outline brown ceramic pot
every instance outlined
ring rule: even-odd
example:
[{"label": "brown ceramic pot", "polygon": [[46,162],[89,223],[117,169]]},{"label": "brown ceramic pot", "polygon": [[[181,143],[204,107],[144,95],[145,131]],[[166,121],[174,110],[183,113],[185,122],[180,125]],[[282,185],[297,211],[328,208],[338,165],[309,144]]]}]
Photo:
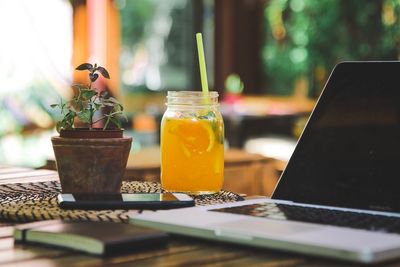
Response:
[{"label": "brown ceramic pot", "polygon": [[[61,131],[60,137],[52,137],[52,142],[56,160],[57,168],[60,179],[62,192],[65,193],[119,193],[131,146],[132,137],[123,137],[122,130],[103,130],[75,129],[73,130]],[[107,135],[107,131],[110,136]]]}]

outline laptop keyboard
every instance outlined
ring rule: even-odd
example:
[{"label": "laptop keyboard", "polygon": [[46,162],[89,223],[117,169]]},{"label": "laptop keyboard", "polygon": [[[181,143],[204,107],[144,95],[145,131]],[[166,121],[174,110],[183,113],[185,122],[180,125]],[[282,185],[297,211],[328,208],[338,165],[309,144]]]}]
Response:
[{"label": "laptop keyboard", "polygon": [[326,209],[274,203],[262,203],[233,207],[210,210],[213,211],[247,215],[258,217],[263,217],[271,219],[296,221],[322,224],[339,226],[376,231],[395,233],[400,233],[400,218],[387,216],[375,215],[353,212]]}]

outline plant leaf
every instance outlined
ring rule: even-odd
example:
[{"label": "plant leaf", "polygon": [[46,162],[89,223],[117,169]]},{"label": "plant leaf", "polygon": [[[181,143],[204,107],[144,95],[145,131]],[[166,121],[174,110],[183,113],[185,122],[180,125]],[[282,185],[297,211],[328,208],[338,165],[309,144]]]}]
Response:
[{"label": "plant leaf", "polygon": [[118,106],[121,112],[124,110],[123,106],[120,104],[118,104]]},{"label": "plant leaf", "polygon": [[88,89],[82,89],[81,92],[81,97],[86,100],[90,99],[98,93],[94,90]]},{"label": "plant leaf", "polygon": [[119,104],[119,101],[113,97],[109,97],[107,100],[116,104]]},{"label": "plant leaf", "polygon": [[60,112],[63,117],[56,125],[57,132],[59,130],[73,128],[76,117],[83,123],[89,124],[93,123],[93,115],[103,108],[105,108],[104,112],[109,112],[109,114],[102,114],[103,117],[98,120],[106,119],[104,127],[105,129],[111,123],[120,128],[122,125],[122,116],[127,121],[127,117],[122,114],[122,106],[117,99],[110,97],[109,93],[105,90],[97,93],[96,89],[92,88],[92,83],[96,81],[100,75],[107,79],[111,79],[109,73],[105,68],[96,64],[84,63],[75,68],[79,71],[88,70],[90,82],[88,85],[80,84],[72,84],[75,93],[71,100],[65,102],[61,100],[60,103],[49,105],[53,108],[60,108]]},{"label": "plant leaf", "polygon": [[95,82],[99,76],[97,73],[91,73],[90,72],[89,77],[91,81],[91,82]]},{"label": "plant leaf", "polygon": [[114,112],[122,113],[122,106],[120,104],[116,104],[113,109]]},{"label": "plant leaf", "polygon": [[109,79],[110,79],[110,76],[107,70],[104,68],[100,66],[98,66],[97,69],[102,75],[104,78]]},{"label": "plant leaf", "polygon": [[115,104],[114,103],[110,103],[105,101],[103,102],[103,106],[115,107],[114,106]]},{"label": "plant leaf", "polygon": [[90,123],[90,111],[85,109],[83,110],[82,110],[76,113],[79,119],[80,120],[85,123]]},{"label": "plant leaf", "polygon": [[102,98],[106,99],[107,95],[108,97],[108,92],[106,90],[102,90],[104,91],[99,92],[99,94]]},{"label": "plant leaf", "polygon": [[72,111],[68,111],[70,112],[66,113],[64,117],[61,121],[57,122],[56,127],[56,129],[59,133],[61,129],[69,129],[73,127],[74,119],[76,113]]},{"label": "plant leaf", "polygon": [[100,108],[104,106],[100,103],[93,103],[93,106],[96,111],[100,109]]},{"label": "plant leaf", "polygon": [[79,90],[86,89],[87,89],[87,86],[83,84],[74,84],[71,86]]},{"label": "plant leaf", "polygon": [[56,123],[56,131],[59,133],[62,128],[62,122],[60,121]]},{"label": "plant leaf", "polygon": [[122,124],[121,123],[117,118],[113,117],[109,117],[110,121],[116,126],[119,128],[121,128]]},{"label": "plant leaf", "polygon": [[128,122],[128,118],[125,114],[124,115],[121,111],[120,116],[121,117],[127,122]]},{"label": "plant leaf", "polygon": [[76,66],[76,70],[87,70],[92,71],[93,69],[93,65],[89,63],[84,63],[82,64],[77,67]]}]

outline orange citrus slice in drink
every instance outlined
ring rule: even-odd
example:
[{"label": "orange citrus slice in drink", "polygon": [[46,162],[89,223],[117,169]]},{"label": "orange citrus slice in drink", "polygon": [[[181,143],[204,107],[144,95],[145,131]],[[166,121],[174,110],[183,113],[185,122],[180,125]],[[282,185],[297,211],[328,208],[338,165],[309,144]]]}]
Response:
[{"label": "orange citrus slice in drink", "polygon": [[209,152],[214,145],[215,139],[213,131],[210,122],[205,120],[187,119],[179,121],[181,122],[174,130],[174,134],[178,135],[181,142],[184,147],[185,154],[190,156],[190,152],[199,153]]}]

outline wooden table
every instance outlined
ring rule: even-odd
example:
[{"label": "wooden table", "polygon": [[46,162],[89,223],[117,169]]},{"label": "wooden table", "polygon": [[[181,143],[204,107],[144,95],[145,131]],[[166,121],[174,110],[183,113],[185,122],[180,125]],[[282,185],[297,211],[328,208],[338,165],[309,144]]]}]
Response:
[{"label": "wooden table", "polygon": [[[177,236],[172,236],[169,243],[166,247],[154,249],[111,257],[103,258],[84,254],[72,251],[36,245],[22,245],[13,243],[12,232],[13,230],[11,226],[0,226],[0,266],[25,266],[29,267],[36,266],[108,266],[247,266],[326,266],[358,266],[346,263],[316,258],[306,257],[298,255],[270,250],[245,247]],[[398,266],[395,262],[384,266]]]},{"label": "wooden table", "polygon": [[[26,245],[14,245],[11,235],[12,231],[12,227],[3,225],[0,229],[0,266],[24,266],[28,267],[37,266],[47,267],[54,266],[244,266],[283,266],[287,267],[292,266],[359,266],[347,263],[315,258],[306,257],[289,253],[285,253],[271,250],[250,248],[183,237],[177,236],[173,236],[166,247],[105,258],[101,258],[67,250],[58,249],[50,247]],[[384,266],[398,266],[395,262]]]},{"label": "wooden table", "polygon": [[[14,244],[12,235],[13,229],[11,224],[0,222],[0,266],[68,266],[333,266],[359,266],[348,263],[276,251],[268,249],[259,249],[223,243],[208,241],[180,236],[172,236],[167,246],[148,250],[104,258],[89,255],[73,251],[37,245],[30,245]],[[43,171],[37,175],[29,169],[11,168],[0,166],[0,183],[36,182],[56,179],[54,171]],[[400,266],[400,260],[381,265],[379,266]]]}]

